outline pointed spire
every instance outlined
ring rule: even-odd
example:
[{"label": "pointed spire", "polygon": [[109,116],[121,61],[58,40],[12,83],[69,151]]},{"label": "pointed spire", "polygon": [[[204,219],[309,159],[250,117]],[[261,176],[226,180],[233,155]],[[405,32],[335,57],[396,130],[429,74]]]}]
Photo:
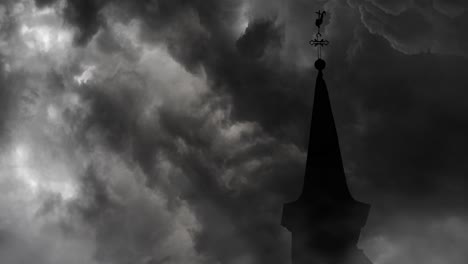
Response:
[{"label": "pointed spire", "polygon": [[303,188],[303,196],[307,196],[312,195],[316,197],[322,197],[326,196],[332,199],[349,199],[351,196],[349,192],[343,167],[338,138],[329,97],[326,84],[324,80],[322,71],[325,67],[325,61],[319,58],[314,65],[319,71],[317,76],[311,124],[310,130],[307,163],[306,168],[306,173]]},{"label": "pointed spire", "polygon": [[313,110],[310,131],[307,161],[303,190],[298,200],[284,205],[281,224],[292,233],[291,255],[293,264],[323,263],[328,264],[334,263],[351,264],[372,264],[362,251],[356,247],[361,229],[365,224],[369,210],[369,205],[354,200],[349,191],[343,167],[336,128],[326,84],[324,80],[322,71],[325,67],[325,61],[318,59],[315,64],[318,71],[315,90]]},{"label": "pointed spire", "polygon": [[291,255],[293,264],[323,263],[328,264],[334,263],[349,264],[372,264],[362,251],[356,247],[361,229],[365,224],[369,210],[369,205],[354,200],[349,191],[343,167],[338,138],[329,97],[326,84],[323,78],[323,71],[326,65],[325,61],[321,59],[321,48],[329,43],[326,39],[321,39],[320,28],[325,12],[318,11],[319,17],[316,24],[319,29],[315,39],[311,40],[310,44],[318,48],[318,60],[314,63],[318,71],[315,89],[314,102],[310,130],[308,152],[303,190],[298,200],[284,204],[281,224],[292,233]]}]

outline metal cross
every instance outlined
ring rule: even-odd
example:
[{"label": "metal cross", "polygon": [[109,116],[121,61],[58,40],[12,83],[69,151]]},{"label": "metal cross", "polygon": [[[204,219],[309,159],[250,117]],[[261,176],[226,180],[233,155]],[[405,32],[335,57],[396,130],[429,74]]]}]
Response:
[{"label": "metal cross", "polygon": [[321,58],[321,48],[328,45],[329,43],[329,41],[325,39],[321,38],[320,28],[323,22],[324,15],[326,14],[326,11],[319,11],[315,13],[318,15],[318,18],[317,18],[315,23],[318,29],[318,31],[314,39],[309,41],[309,44],[315,47],[318,47],[318,58]]}]

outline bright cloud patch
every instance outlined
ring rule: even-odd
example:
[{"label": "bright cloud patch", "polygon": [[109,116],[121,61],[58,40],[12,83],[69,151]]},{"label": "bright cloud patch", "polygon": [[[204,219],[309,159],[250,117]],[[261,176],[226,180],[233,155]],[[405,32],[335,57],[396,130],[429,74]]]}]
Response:
[{"label": "bright cloud patch", "polygon": [[50,52],[52,48],[57,49],[61,49],[65,48],[65,46],[70,44],[71,36],[70,32],[49,26],[32,26],[22,25],[20,32],[24,38],[25,43],[28,48],[42,52]]}]

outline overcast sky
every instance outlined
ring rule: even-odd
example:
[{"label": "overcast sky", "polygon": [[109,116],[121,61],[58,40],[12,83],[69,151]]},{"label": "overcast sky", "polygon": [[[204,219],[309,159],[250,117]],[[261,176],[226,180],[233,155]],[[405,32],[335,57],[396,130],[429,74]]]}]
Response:
[{"label": "overcast sky", "polygon": [[324,72],[334,113],[350,190],[356,199],[371,204],[370,214],[358,245],[375,264],[460,264],[468,262],[468,77],[468,1],[461,0],[140,0],[2,0],[0,4],[0,262],[7,264],[33,263],[42,264],[237,264],[290,263],[290,235],[280,224],[282,205],[299,195],[303,177],[316,71],[313,67],[317,52],[307,43],[315,34],[316,10],[327,10],[322,32],[332,43],[322,52],[328,66]]}]

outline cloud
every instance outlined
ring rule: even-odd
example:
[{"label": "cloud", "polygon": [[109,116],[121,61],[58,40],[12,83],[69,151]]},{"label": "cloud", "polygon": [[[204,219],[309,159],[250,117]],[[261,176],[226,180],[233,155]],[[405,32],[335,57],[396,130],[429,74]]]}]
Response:
[{"label": "cloud", "polygon": [[438,217],[423,215],[417,216],[411,215],[411,212],[407,212],[407,215],[394,216],[387,224],[375,232],[380,234],[363,243],[367,249],[366,253],[374,259],[374,263],[378,264],[393,263],[415,263],[419,262],[432,263],[440,263],[448,261],[451,263],[464,263],[467,257],[466,254],[466,221],[465,217],[455,216],[448,216]]},{"label": "cloud", "polygon": [[325,76],[329,89],[350,187],[355,197],[372,204],[373,210],[360,244],[377,264],[427,260],[421,252],[428,250],[448,262],[456,263],[466,257],[437,242],[439,235],[446,242],[455,237],[455,248],[462,250],[466,241],[454,234],[464,232],[464,203],[465,93],[466,58],[463,34],[465,15],[463,2],[435,1],[434,5],[421,1],[329,1],[325,2],[239,1],[36,1],[26,1],[5,3],[1,18],[1,100],[2,166],[7,167],[15,157],[21,168],[1,171],[2,205],[0,222],[0,255],[8,263],[28,262],[32,259],[39,263],[262,263],[289,262],[289,235],[279,224],[282,203],[298,196],[301,186],[315,74],[312,66],[316,53],[307,43],[314,33],[314,11],[325,8],[328,12],[323,31],[332,44],[323,51],[327,64]]},{"label": "cloud", "polygon": [[434,1],[433,5],[425,1],[418,1],[414,2],[406,1],[369,1],[363,2],[359,1],[358,4],[362,21],[371,32],[378,34],[387,39],[394,48],[405,53],[412,54],[416,54],[423,51],[429,51],[440,54],[449,54],[466,56],[466,41],[463,32],[466,27],[466,14],[464,11],[466,7],[464,3],[453,1]]},{"label": "cloud", "polygon": [[280,44],[280,36],[279,34],[270,21],[256,21],[253,23],[248,25],[244,34],[237,40],[236,45],[241,54],[251,58],[257,58],[262,57],[265,52],[265,50],[270,44],[276,45]]},{"label": "cloud", "polygon": [[66,1],[65,7],[63,10],[64,17],[68,22],[76,27],[75,38],[74,40],[77,45],[82,45],[88,42],[97,32],[102,23],[99,11],[105,4],[105,0],[101,1],[89,0],[85,0],[83,1]]},{"label": "cloud", "polygon": [[[58,253],[50,240],[41,241],[47,247],[35,256],[36,245],[21,245],[29,250],[27,256],[44,263],[102,262],[173,263],[201,263],[287,260],[286,235],[276,221],[279,217],[282,199],[282,186],[290,184],[289,175],[304,159],[303,152],[294,145],[276,140],[255,122],[233,119],[232,98],[223,92],[211,89],[212,76],[206,69],[182,64],[176,47],[171,44],[133,36],[125,30],[141,23],[120,21],[106,28],[100,28],[85,44],[64,46],[63,51],[55,52],[26,45],[27,36],[19,34],[7,41],[20,43],[9,54],[8,59],[25,100],[17,105],[23,109],[15,115],[11,127],[17,135],[11,147],[27,145],[27,162],[33,162],[41,154],[40,164],[21,164],[23,178],[13,173],[18,189],[32,196],[25,203],[32,207],[20,214],[32,214],[44,221],[24,233],[18,232],[6,239],[5,245],[14,244],[14,237],[30,239],[35,232],[42,238],[51,237],[57,241],[68,240],[71,248],[82,248],[79,258],[69,250]],[[35,15],[48,17],[39,24],[31,24],[30,28],[40,26],[69,33],[70,28],[56,26],[57,17],[55,13],[36,11],[25,2],[22,24]],[[62,184],[57,188],[37,187],[49,181],[71,183],[75,191],[69,197]],[[118,45],[109,53],[102,44],[110,39],[123,40],[124,45]],[[2,252],[11,264],[24,260],[21,254]],[[57,173],[57,179],[48,174],[46,167]],[[244,203],[252,203],[253,208],[242,208]],[[6,171],[1,179],[8,179],[11,174]],[[227,232],[212,232],[210,226]],[[274,165],[277,176],[270,176]],[[16,133],[19,128],[31,133]],[[35,195],[47,197],[52,198],[37,199]],[[21,230],[20,224],[11,230]],[[235,215],[246,215],[238,220]],[[211,247],[215,240],[219,246]]]},{"label": "cloud", "polygon": [[57,1],[55,0],[35,0],[35,3],[37,7],[41,8],[49,6],[55,3]]}]

